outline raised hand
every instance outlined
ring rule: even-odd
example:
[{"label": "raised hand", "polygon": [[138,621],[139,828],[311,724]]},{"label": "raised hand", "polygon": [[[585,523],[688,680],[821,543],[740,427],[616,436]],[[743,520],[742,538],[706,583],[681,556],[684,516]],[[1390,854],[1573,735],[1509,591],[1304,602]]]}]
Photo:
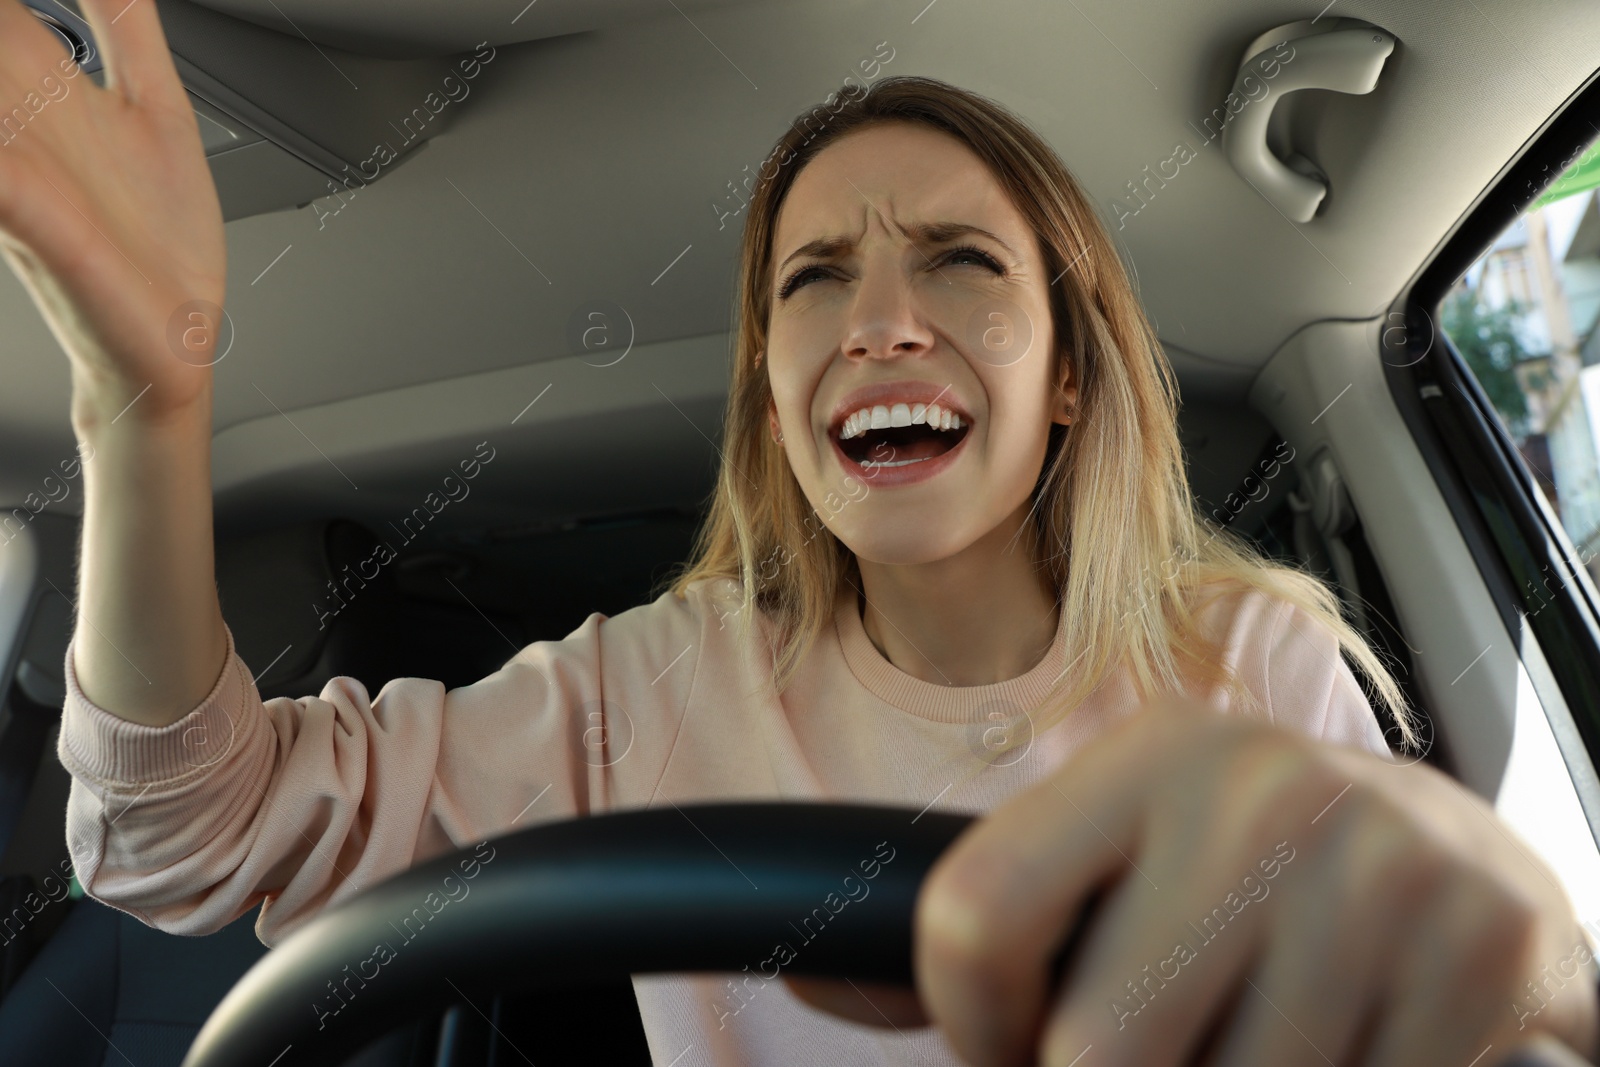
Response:
[{"label": "raised hand", "polygon": [[31,294],[73,364],[75,422],[81,429],[118,416],[138,397],[126,417],[154,424],[209,398],[212,354],[225,287],[226,258],[220,207],[188,96],[180,83],[152,0],[81,0],[103,58],[107,84],[99,88],[68,56],[60,41],[16,0],[0,0],[0,249]]}]

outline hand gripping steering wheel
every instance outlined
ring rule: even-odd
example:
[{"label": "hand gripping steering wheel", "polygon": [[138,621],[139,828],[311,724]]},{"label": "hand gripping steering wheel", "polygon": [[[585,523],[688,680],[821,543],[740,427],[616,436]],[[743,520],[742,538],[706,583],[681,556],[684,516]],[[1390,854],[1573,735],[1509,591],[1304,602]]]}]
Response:
[{"label": "hand gripping steering wheel", "polygon": [[[190,1048],[182,1067],[335,1067],[400,1023],[466,999],[588,985],[633,974],[693,972],[783,974],[912,985],[912,928],[916,895],[936,859],[973,821],[973,816],[856,804],[763,802],[710,804],[606,814],[535,826],[414,867],[313,918],[251,968],[216,1007]],[[1097,909],[1092,897],[1064,939],[1053,969],[1058,977]],[[1501,1063],[1503,1067],[1582,1062],[1531,1048]],[[792,951],[774,962],[779,943]]]},{"label": "hand gripping steering wheel", "polygon": [[607,814],[535,826],[413,867],[316,916],[257,962],[221,1001],[189,1048],[182,1067],[333,1067],[400,1023],[467,998],[577,986],[639,973],[772,971],[775,944],[793,947],[781,973],[912,985],[912,912],[921,883],[940,853],[973,821],[971,816],[870,805],[770,802],[698,805]]}]

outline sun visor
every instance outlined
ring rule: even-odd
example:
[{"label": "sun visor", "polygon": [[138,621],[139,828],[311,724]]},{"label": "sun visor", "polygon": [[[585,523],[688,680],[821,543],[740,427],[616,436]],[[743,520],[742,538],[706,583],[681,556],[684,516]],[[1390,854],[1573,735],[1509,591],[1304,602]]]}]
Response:
[{"label": "sun visor", "polygon": [[[358,54],[259,26],[184,0],[155,0],[180,78],[190,96],[226,220],[303,206],[315,199],[360,188],[382,177],[452,123],[493,51],[401,60]],[[97,84],[105,84],[102,57],[75,0],[23,0],[53,30]]]}]

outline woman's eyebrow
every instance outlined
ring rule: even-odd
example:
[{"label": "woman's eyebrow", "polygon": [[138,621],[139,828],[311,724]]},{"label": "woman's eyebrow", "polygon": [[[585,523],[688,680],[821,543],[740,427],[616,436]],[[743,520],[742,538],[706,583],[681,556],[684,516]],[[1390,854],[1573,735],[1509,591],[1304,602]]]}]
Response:
[{"label": "woman's eyebrow", "polygon": [[[993,233],[975,225],[951,221],[912,223],[902,228],[918,243],[925,244],[944,243],[962,236],[977,235],[985,237],[997,243],[1015,258],[1017,253],[1003,240]],[[776,270],[780,271],[791,261],[799,257],[835,258],[853,247],[854,239],[848,235],[833,235],[816,239],[801,246],[784,259]]]}]

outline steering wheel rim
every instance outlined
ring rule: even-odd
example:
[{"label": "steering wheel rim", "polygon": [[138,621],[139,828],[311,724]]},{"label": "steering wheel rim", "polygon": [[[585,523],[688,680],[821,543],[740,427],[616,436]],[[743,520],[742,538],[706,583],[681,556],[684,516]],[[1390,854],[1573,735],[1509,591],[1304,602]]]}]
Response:
[{"label": "steering wheel rim", "polygon": [[[479,996],[578,986],[639,973],[777,971],[788,974],[912,985],[912,918],[917,892],[936,859],[974,820],[968,815],[859,804],[750,802],[687,805],[598,815],[529,827],[412,867],[314,917],[246,971],[209,1017],[183,1060],[183,1067],[335,1067],[406,1017]],[[775,945],[790,945],[787,962],[775,964]]]}]

